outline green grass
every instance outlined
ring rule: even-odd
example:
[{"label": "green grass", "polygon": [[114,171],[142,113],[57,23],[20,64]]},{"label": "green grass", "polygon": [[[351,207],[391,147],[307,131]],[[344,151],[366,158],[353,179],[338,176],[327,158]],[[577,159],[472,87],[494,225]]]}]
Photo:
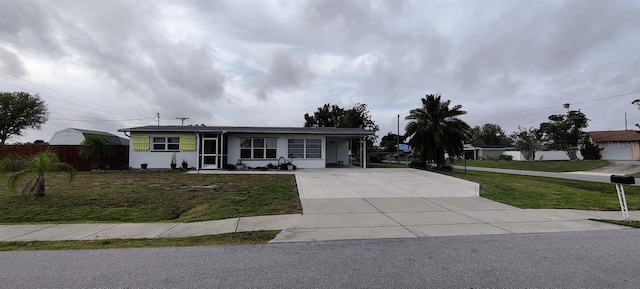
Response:
[{"label": "green grass", "polygon": [[[547,209],[609,210],[620,210],[619,203],[615,187],[613,184],[528,176],[515,175],[476,171],[469,171],[465,174],[463,170],[456,169],[445,174],[479,183],[481,196],[493,200],[520,208]],[[640,187],[632,186],[624,186],[629,210],[640,210]]]},{"label": "green grass", "polygon": [[629,221],[618,220],[598,219],[591,219],[591,220],[603,222],[612,224],[625,226],[635,228],[640,228],[640,221],[631,220]]},{"label": "green grass", "polygon": [[[601,168],[608,165],[608,161],[604,160],[563,161],[517,161],[495,160],[466,160],[466,166],[506,169],[525,170],[535,171],[558,172],[587,171]],[[463,166],[465,163],[464,159],[453,163],[453,165]]]},{"label": "green grass", "polygon": [[79,172],[74,181],[69,184],[61,173],[54,173],[47,175],[47,192],[45,197],[35,199],[31,196],[11,192],[6,186],[7,173],[0,174],[0,223],[10,224],[21,223],[83,223],[106,222],[187,222],[251,216],[302,213],[294,175],[205,174],[185,174],[178,171],[110,171],[106,172]]},{"label": "green grass", "polygon": [[0,251],[25,251],[48,250],[77,250],[100,249],[131,248],[156,247],[174,247],[197,246],[241,245],[264,244],[275,237],[280,231],[255,231],[253,232],[244,232],[181,238],[141,239],[120,239],[98,240],[76,241],[41,241],[19,242],[0,242]]}]

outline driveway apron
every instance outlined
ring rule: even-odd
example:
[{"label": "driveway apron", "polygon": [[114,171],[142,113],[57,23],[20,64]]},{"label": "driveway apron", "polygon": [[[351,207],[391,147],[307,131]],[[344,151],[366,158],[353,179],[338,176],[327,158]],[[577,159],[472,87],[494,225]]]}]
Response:
[{"label": "driveway apron", "polygon": [[593,214],[617,212],[588,212],[572,210],[530,210],[520,209],[479,197],[479,184],[472,182],[426,171],[411,169],[380,169],[338,168],[334,169],[310,169],[298,170],[295,175],[304,213],[270,242],[282,242],[351,239],[384,238],[404,238],[437,236],[525,233],[617,229],[623,227],[587,220],[591,218],[599,218]]}]

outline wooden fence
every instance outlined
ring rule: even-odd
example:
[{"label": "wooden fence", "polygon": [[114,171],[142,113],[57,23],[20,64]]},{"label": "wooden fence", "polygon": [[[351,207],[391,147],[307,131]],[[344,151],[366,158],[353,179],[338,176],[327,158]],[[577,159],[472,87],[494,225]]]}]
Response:
[{"label": "wooden fence", "polygon": [[[29,157],[37,154],[43,151],[50,150],[56,154],[62,163],[63,162],[69,164],[79,171],[88,171],[93,169],[90,161],[80,157],[79,153],[80,147],[79,145],[48,145],[4,145],[0,146],[0,160],[10,155],[15,155]],[[105,166],[109,169],[125,169],[129,167],[129,146],[123,145],[114,145],[116,153],[113,157],[106,161]]]}]

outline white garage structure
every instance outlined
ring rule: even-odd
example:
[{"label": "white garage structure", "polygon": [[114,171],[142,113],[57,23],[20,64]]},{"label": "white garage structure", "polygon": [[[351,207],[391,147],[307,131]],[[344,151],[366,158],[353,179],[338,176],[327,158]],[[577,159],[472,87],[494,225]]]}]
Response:
[{"label": "white garage structure", "polygon": [[621,130],[617,131],[597,131],[587,132],[592,142],[602,148],[601,155],[604,160],[640,160],[640,132],[632,130]]}]

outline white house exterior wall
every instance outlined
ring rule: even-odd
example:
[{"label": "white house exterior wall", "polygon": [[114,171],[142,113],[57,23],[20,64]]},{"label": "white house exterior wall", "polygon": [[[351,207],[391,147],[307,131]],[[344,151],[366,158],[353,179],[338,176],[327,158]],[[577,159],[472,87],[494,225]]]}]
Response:
[{"label": "white house exterior wall", "polygon": [[326,159],[325,164],[349,164],[349,139],[341,138],[335,138],[327,137],[326,142],[326,147],[325,152],[326,150],[325,159]]},{"label": "white house exterior wall", "polygon": [[[322,139],[322,157],[319,159],[302,159],[298,158],[292,159],[292,163],[299,168],[325,168],[326,148],[326,141],[323,136],[307,135],[280,135],[258,134],[229,134],[224,136],[228,139],[228,162],[234,164],[239,160],[251,167],[265,166],[270,163],[276,165],[278,164],[278,158],[283,157],[286,161],[288,158],[288,139]],[[277,138],[277,159],[253,160],[240,158],[240,138]]]},{"label": "white house exterior wall", "polygon": [[[132,142],[129,148],[129,166],[136,169],[141,168],[141,163],[147,163],[147,168],[170,168],[171,160],[174,152],[166,151],[167,152],[151,151],[134,151],[134,146]],[[198,151],[189,151],[185,152],[179,151],[181,152],[175,152],[176,156],[176,161],[177,167],[180,167],[183,160],[187,161],[189,167],[196,167],[198,160]],[[183,133],[143,133],[152,137],[177,137],[181,135],[186,135]]]}]

